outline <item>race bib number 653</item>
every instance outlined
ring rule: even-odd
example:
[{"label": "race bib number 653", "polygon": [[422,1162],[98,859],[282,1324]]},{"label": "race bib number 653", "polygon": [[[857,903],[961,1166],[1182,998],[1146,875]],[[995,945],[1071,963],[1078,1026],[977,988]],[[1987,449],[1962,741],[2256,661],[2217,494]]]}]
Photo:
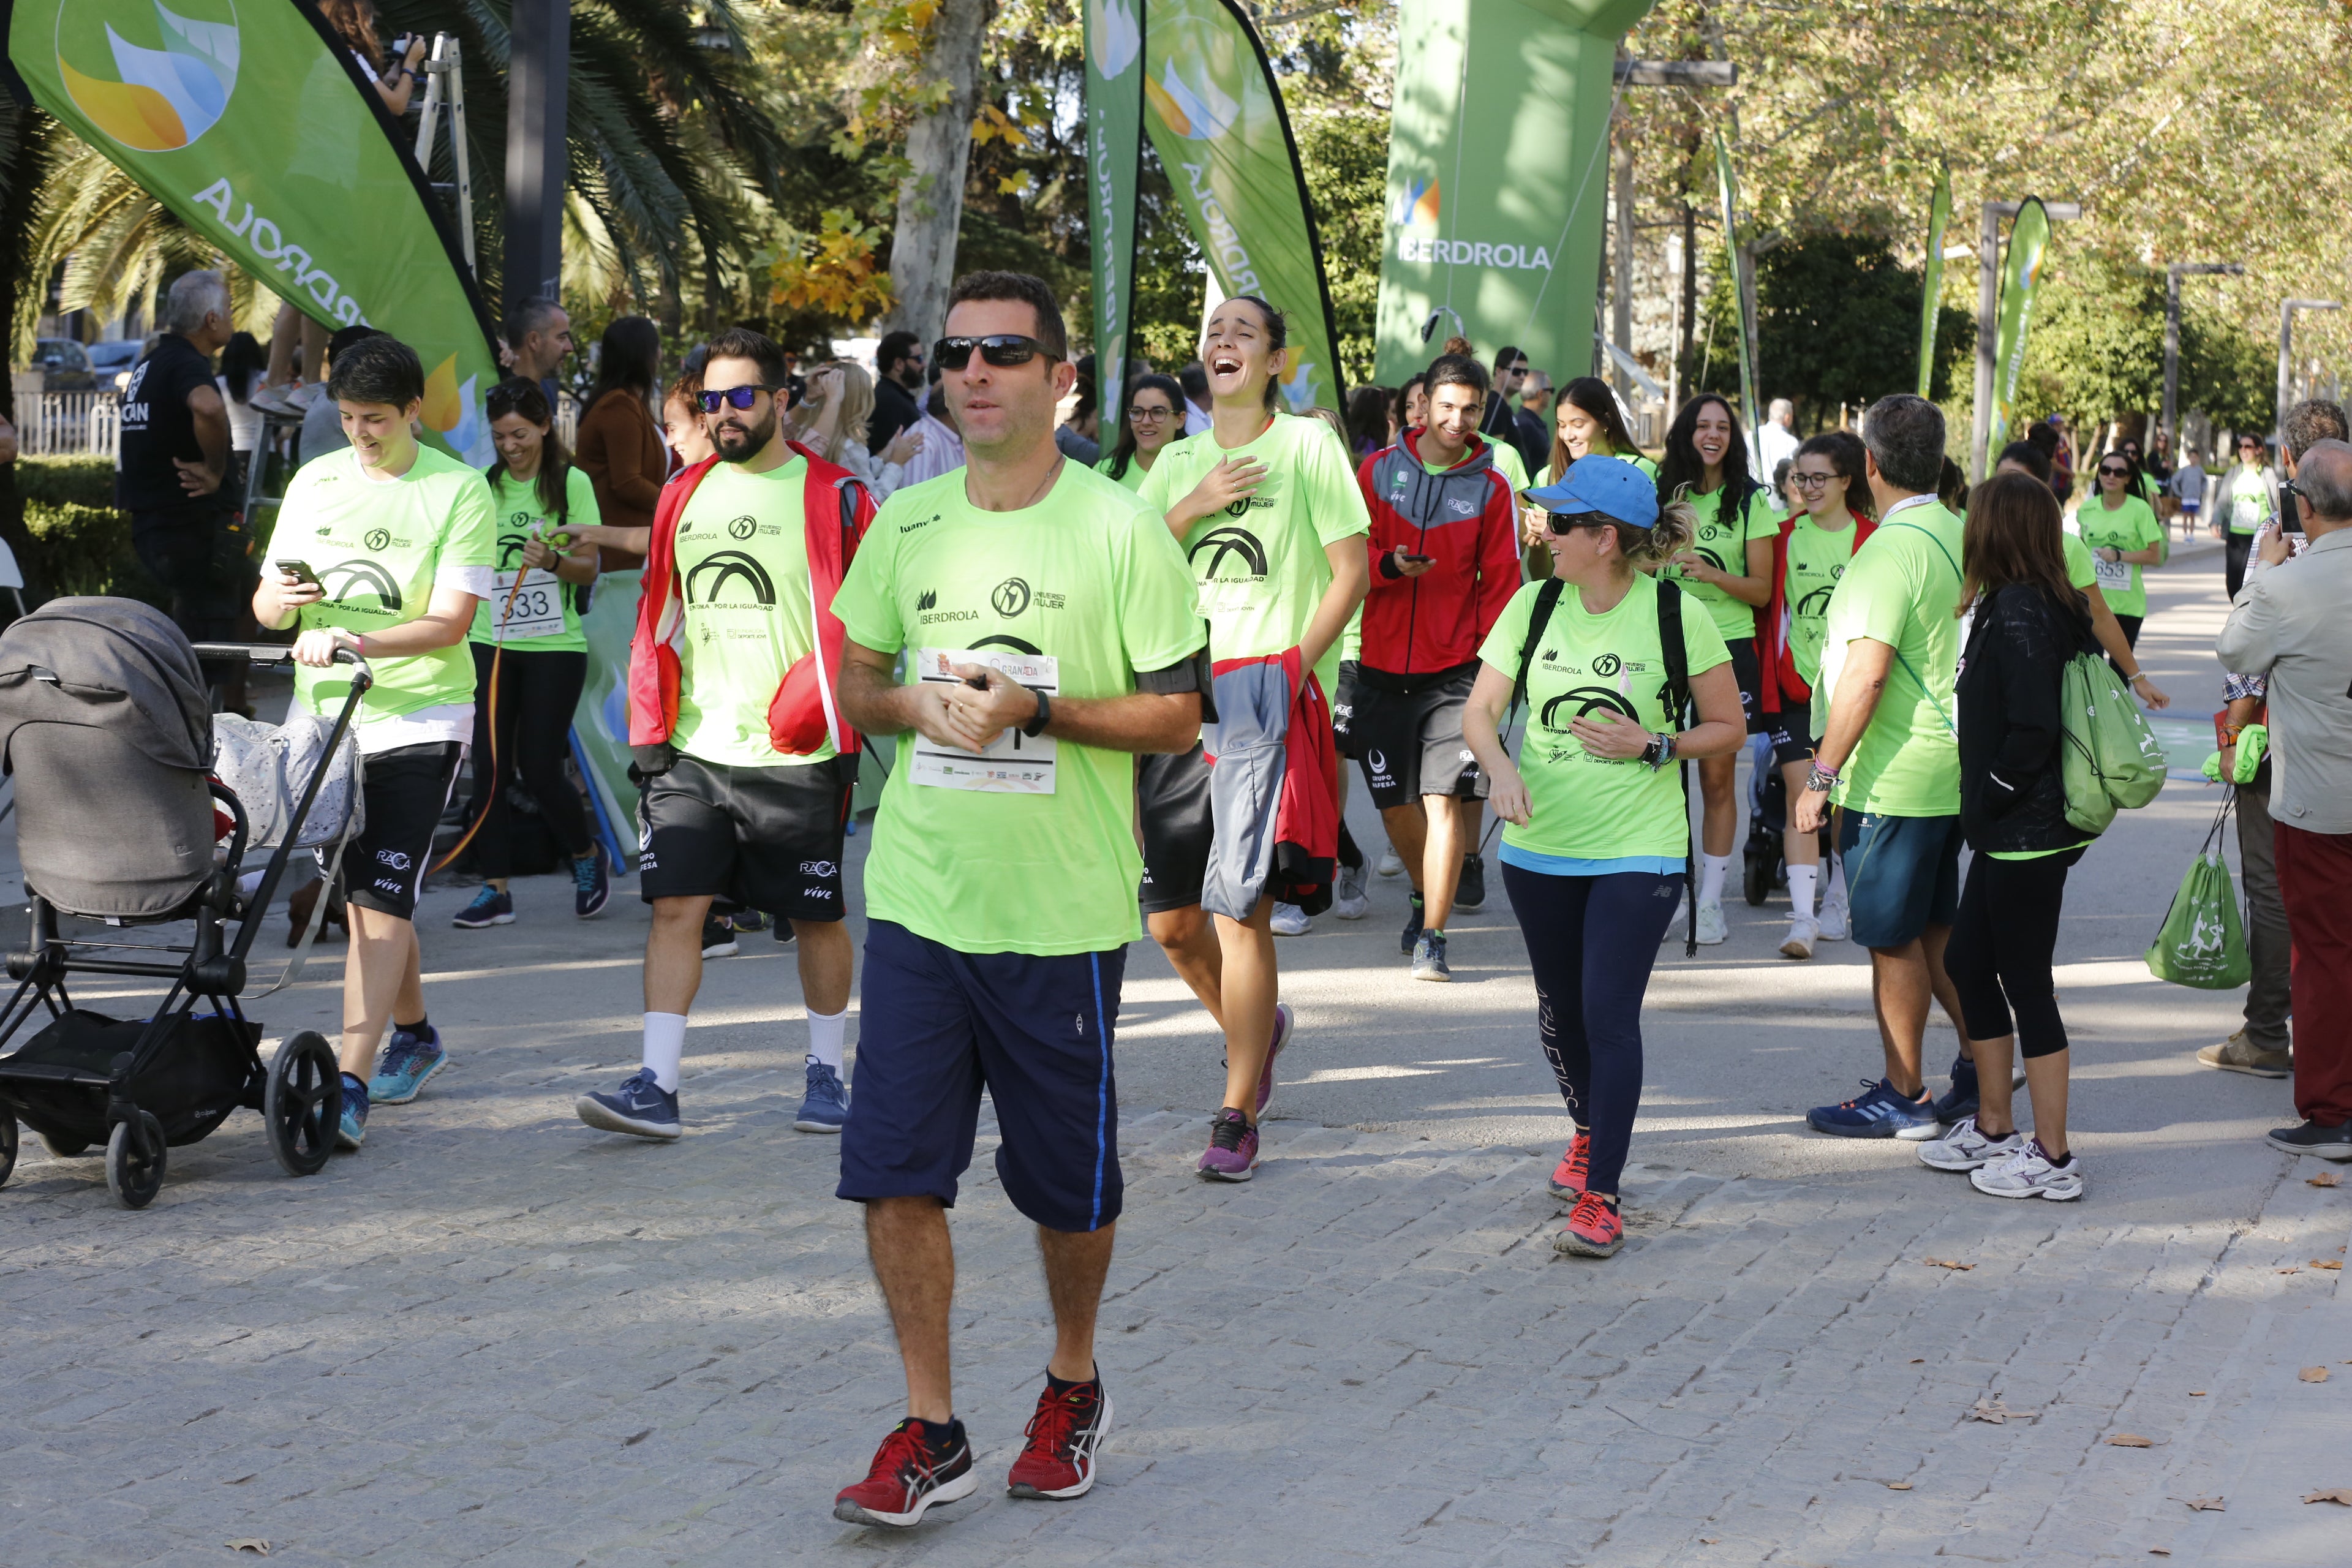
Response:
[{"label": "race bib number 653", "polygon": [[[1026,737],[1017,728],[1008,728],[980,753],[940,747],[919,734],[915,737],[913,777],[917,784],[990,792],[1053,795],[1055,791],[1056,741],[1051,736]],[[1058,696],[1058,660],[1052,656],[1028,655],[999,649],[979,650],[922,648],[916,651],[914,663],[918,679],[924,684],[957,685],[956,666],[982,665],[1024,687]]]}]

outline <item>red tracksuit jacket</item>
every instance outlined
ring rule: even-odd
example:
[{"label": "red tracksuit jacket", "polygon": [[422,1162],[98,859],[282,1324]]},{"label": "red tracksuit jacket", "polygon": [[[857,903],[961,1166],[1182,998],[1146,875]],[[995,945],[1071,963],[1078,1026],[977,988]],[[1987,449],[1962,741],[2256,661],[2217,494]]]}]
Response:
[{"label": "red tracksuit jacket", "polygon": [[[1423,430],[1414,429],[1365,460],[1357,476],[1370,514],[1370,585],[1362,613],[1360,661],[1363,668],[1397,676],[1433,677],[1475,662],[1478,647],[1521,583],[1515,499],[1507,478],[1495,466],[1491,443],[1474,434],[1461,460],[1440,474],[1429,473],[1417,453]],[[1435,559],[1430,570],[1414,577],[1393,573],[1391,552],[1399,546]]]}]

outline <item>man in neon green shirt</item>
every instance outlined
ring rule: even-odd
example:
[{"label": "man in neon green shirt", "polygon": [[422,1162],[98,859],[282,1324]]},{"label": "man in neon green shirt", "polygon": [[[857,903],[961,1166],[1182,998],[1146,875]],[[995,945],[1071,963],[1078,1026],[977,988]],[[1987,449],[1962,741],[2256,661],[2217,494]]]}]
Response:
[{"label": "man in neon green shirt", "polygon": [[881,1443],[866,1479],[837,1494],[835,1517],[856,1524],[912,1526],[931,1505],[970,1495],[979,1481],[951,1395],[949,1326],[955,1262],[945,1216],[971,1154],[983,1088],[1003,1132],[995,1163],[1007,1198],[1036,1225],[1057,1331],[1046,1384],[1007,1485],[1014,1498],[1075,1498],[1089,1489],[1112,1409],[1094,1363],[1094,1326],[1122,1198],[1112,1048],[1126,944],[1139,938],[1133,754],[1186,752],[1200,733],[1203,642],[1191,572],[1155,508],[1055,450],[1053,410],[1075,381],[1059,304],[1040,279],[984,271],[958,280],[932,360],[966,447],[967,467],[892,495],[835,602],[848,635],[841,697],[849,721],[868,735],[898,737],[866,864],[868,929],[855,1110],[844,1133],[838,1196],[865,1204],[868,1247],[908,1375],[908,1415]]},{"label": "man in neon green shirt", "polygon": [[299,622],[297,702],[316,715],[334,712],[349,694],[349,679],[331,661],[340,648],[370,661],[374,682],[364,699],[356,733],[365,762],[365,828],[346,850],[350,936],[344,986],[340,1146],[355,1150],[363,1142],[378,1046],[388,1024],[394,1028],[392,1055],[404,1064],[391,1103],[408,1100],[447,1056],[426,1016],[414,916],[435,833],[471,734],[477,675],[465,645],[478,604],[490,593],[495,529],[491,495],[480,473],[415,439],[412,427],[421,410],[425,374],[412,348],[380,334],[340,354],[327,386],[352,446],[323,455],[297,472],[279,510],[253,608],[260,626],[278,629]]},{"label": "man in neon green shirt", "polygon": [[1811,721],[1822,738],[1806,786],[1791,805],[1798,832],[1815,832],[1832,801],[1842,809],[1838,837],[1848,883],[1851,938],[1872,950],[1874,993],[1885,1062],[1885,1076],[1855,1100],[1813,1109],[1807,1119],[1814,1130],[1846,1137],[1933,1138],[1941,1123],[1922,1079],[1921,1053],[1930,996],[1940,998],[1957,1025],[1960,1009],[1941,960],[1958,900],[1959,761],[1952,718],[1959,646],[1961,521],[1936,500],[1946,431],[1940,411],[1918,396],[1895,394],[1871,405],[1863,427],[1867,475],[1880,522],[1840,578],[1825,616]]}]

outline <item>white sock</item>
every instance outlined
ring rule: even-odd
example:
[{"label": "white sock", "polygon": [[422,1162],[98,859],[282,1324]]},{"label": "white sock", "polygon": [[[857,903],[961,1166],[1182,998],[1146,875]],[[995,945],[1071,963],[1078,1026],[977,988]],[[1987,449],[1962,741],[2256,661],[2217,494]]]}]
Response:
[{"label": "white sock", "polygon": [[1731,862],[1731,857],[1704,855],[1700,857],[1701,873],[1697,902],[1702,905],[1719,905],[1725,882]]},{"label": "white sock", "polygon": [[838,1074],[843,1067],[847,1011],[845,1007],[840,1012],[830,1016],[818,1014],[810,1008],[807,1013],[810,1039],[809,1059],[829,1067]]},{"label": "white sock", "polygon": [[1790,865],[1787,868],[1793,916],[1798,919],[1810,919],[1813,917],[1815,893],[1820,867],[1816,865]]},{"label": "white sock", "polygon": [[1828,885],[1822,901],[1822,908],[1844,910],[1847,906],[1847,894],[1842,853],[1833,851],[1831,855]]},{"label": "white sock", "polygon": [[644,1035],[643,1067],[653,1073],[659,1087],[667,1093],[677,1092],[687,1021],[686,1015],[647,1012],[643,1015]]}]

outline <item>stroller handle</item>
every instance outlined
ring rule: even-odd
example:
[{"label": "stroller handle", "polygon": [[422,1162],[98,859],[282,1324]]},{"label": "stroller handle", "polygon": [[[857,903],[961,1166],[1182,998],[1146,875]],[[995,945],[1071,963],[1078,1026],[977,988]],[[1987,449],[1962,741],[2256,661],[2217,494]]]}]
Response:
[{"label": "stroller handle", "polygon": [[[245,658],[254,666],[281,665],[292,662],[293,653],[290,646],[198,642],[191,645],[199,658]],[[356,666],[359,673],[353,683],[358,689],[364,690],[373,685],[373,674],[365,660],[351,648],[337,647],[332,653],[332,663]]]}]

